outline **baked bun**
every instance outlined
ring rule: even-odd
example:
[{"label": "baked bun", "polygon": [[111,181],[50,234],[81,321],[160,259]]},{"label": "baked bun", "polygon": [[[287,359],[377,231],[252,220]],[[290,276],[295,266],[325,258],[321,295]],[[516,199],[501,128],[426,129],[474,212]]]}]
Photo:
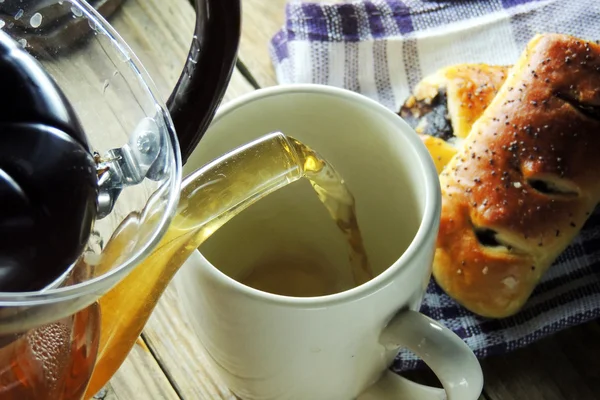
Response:
[{"label": "baked bun", "polygon": [[468,136],[440,175],[442,194],[442,214],[433,267],[433,275],[440,286],[452,297],[468,309],[482,316],[497,318],[507,317],[520,310],[541,278],[559,254],[564,251],[578,233],[600,199],[600,165],[596,156],[600,145],[600,46],[567,35],[547,34],[537,36],[530,41],[497,94],[473,126]]},{"label": "baked bun", "polygon": [[494,97],[507,76],[508,67],[502,66],[492,66],[484,64],[460,64],[444,68],[425,78],[415,87],[413,94],[406,101],[399,111],[399,115],[412,126],[419,135],[430,152],[435,163],[439,173],[457,151],[462,139],[467,137],[474,122],[478,119]]}]

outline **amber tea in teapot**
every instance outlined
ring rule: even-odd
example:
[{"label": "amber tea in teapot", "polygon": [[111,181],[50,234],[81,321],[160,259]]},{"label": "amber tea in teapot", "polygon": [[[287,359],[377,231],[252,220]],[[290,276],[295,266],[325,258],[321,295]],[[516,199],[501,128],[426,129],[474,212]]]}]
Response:
[{"label": "amber tea in teapot", "polygon": [[[151,311],[170,278],[168,271],[149,271],[148,279],[161,278],[148,285],[149,280],[129,280],[128,290],[111,290],[139,265],[140,261],[150,256],[167,228],[175,210],[180,191],[182,165],[201,138],[223,96],[234,64],[239,38],[240,5],[238,0],[195,0],[196,22],[188,59],[166,104],[131,48],[100,14],[112,15],[123,1],[38,0],[0,1],[0,87],[4,89],[0,110],[0,198],[4,209],[0,214],[0,270],[0,399],[72,399],[89,398],[108,381],[134,343],[129,341],[107,349],[106,344],[121,334],[137,337],[149,314],[120,316],[118,306],[135,296]],[[134,243],[110,244],[114,254],[103,254],[109,237],[135,238]],[[103,304],[116,305],[118,310],[111,310]],[[135,319],[122,324],[120,318]],[[105,328],[114,324],[117,330]]]}]

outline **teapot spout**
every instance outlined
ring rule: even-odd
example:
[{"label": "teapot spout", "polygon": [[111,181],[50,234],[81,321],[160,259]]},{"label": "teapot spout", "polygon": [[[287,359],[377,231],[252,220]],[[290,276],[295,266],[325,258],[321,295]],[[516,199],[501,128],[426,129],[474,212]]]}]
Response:
[{"label": "teapot spout", "polygon": [[[281,133],[272,133],[234,150],[216,159],[187,177],[183,182],[178,209],[166,233],[156,248],[124,279],[99,300],[102,316],[102,326],[97,361],[86,396],[91,397],[104,386],[125,359],[137,339],[165,289],[175,274],[191,254],[216,230],[236,215],[270,193],[301,178],[303,174],[303,166],[293,141]],[[152,202],[148,202],[148,207],[143,213],[126,219],[121,229],[117,229],[103,252],[98,271],[106,270],[116,261],[124,248],[144,241],[144,226],[150,226],[157,213],[152,212]]]}]

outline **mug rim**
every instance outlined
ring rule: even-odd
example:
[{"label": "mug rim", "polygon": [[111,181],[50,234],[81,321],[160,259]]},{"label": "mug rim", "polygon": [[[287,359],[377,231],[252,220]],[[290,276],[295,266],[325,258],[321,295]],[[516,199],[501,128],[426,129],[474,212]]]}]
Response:
[{"label": "mug rim", "polygon": [[405,136],[413,150],[416,154],[419,162],[418,166],[424,179],[425,195],[425,205],[420,223],[416,233],[405,251],[388,267],[381,273],[367,282],[347,290],[328,295],[311,297],[297,297],[275,294],[259,290],[243,284],[227,275],[205,258],[201,251],[196,248],[195,252],[209,268],[204,267],[211,276],[222,284],[248,297],[287,306],[318,307],[328,306],[357,300],[377,291],[388,285],[418,253],[423,245],[432,234],[437,234],[441,211],[441,192],[438,175],[433,161],[427,149],[416,133],[400,116],[376,101],[362,94],[345,89],[321,84],[286,84],[264,88],[260,88],[239,97],[222,106],[215,115],[206,133],[217,123],[228,115],[246,105],[270,97],[293,94],[323,94],[338,98],[343,98],[365,106],[391,120]]}]

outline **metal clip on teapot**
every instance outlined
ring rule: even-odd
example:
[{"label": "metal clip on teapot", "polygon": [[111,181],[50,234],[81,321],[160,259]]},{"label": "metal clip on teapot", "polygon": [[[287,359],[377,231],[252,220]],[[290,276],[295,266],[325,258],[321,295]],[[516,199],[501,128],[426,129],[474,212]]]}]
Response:
[{"label": "metal clip on teapot", "polygon": [[[166,286],[185,259],[213,231],[257,199],[302,175],[293,147],[282,134],[270,134],[217,159],[181,181],[181,167],[202,136],[220,102],[234,66],[240,27],[239,0],[195,0],[196,30],[184,71],[166,105],[160,100],[147,73],[126,44],[99,13],[115,11],[115,1],[46,0],[0,1],[0,233],[0,389],[0,398],[75,399],[91,397],[111,378],[131,349]],[[240,173],[253,176],[240,182]],[[273,160],[265,166],[264,157]]]}]

